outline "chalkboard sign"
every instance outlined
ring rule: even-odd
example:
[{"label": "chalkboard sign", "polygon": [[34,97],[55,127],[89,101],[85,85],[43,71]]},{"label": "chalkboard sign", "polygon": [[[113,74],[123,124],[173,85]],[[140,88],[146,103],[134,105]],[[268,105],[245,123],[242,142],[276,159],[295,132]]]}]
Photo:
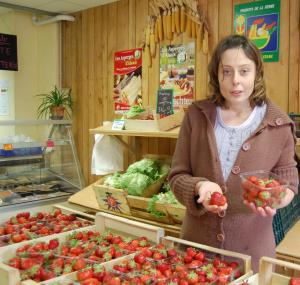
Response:
[{"label": "chalkboard sign", "polygon": [[162,116],[166,116],[171,115],[174,113],[173,108],[173,89],[159,89],[157,93],[157,105],[156,112]]},{"label": "chalkboard sign", "polygon": [[16,71],[18,70],[17,51],[17,38],[15,35],[11,35],[5,34],[0,33],[0,70],[9,70]]}]

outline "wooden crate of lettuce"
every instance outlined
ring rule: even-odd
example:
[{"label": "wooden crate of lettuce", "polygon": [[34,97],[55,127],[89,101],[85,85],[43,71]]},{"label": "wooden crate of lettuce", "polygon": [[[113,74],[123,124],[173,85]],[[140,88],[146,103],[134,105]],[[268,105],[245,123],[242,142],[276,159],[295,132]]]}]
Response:
[{"label": "wooden crate of lettuce", "polygon": [[135,196],[127,196],[127,200],[130,207],[131,213],[138,217],[145,218],[147,219],[169,224],[181,224],[183,220],[186,210],[185,206],[179,203],[171,191],[169,183],[166,180],[161,188],[163,192],[154,195],[150,198],[139,197]]},{"label": "wooden crate of lettuce", "polygon": [[131,211],[128,202],[128,196],[150,197],[159,192],[160,188],[168,174],[170,167],[170,156],[162,156],[148,155],[142,159],[132,164],[128,167],[125,173],[115,173],[112,175],[104,177],[98,182],[100,183],[93,186],[99,207],[103,210],[122,214],[131,215]]}]

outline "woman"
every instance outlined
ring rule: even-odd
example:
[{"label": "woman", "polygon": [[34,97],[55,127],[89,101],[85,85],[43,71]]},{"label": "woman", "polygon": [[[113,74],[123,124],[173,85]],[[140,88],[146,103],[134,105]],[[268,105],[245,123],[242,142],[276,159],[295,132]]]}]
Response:
[{"label": "woman", "polygon": [[[195,102],[190,106],[182,124],[173,159],[169,178],[172,190],[179,201],[188,208],[182,227],[181,238],[204,244],[250,255],[252,259],[253,270],[257,271],[260,256],[275,256],[275,243],[272,226],[272,220],[276,210],[269,207],[263,208],[257,207],[252,203],[243,202],[241,184],[240,173],[249,171],[262,170],[272,171],[289,182],[287,193],[282,204],[282,208],[290,203],[298,189],[298,174],[294,158],[295,150],[295,143],[294,126],[289,117],[267,98],[263,76],[263,66],[259,51],[245,36],[232,35],[223,39],[218,45],[213,53],[209,68],[211,95],[209,99]],[[225,194],[228,203],[221,207],[209,205],[210,194],[216,191]]]}]

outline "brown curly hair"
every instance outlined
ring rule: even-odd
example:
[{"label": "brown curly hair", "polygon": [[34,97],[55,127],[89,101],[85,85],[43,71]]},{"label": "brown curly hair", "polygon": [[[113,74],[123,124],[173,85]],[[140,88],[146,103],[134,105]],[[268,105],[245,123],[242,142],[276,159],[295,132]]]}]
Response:
[{"label": "brown curly hair", "polygon": [[255,79],[253,92],[249,98],[250,104],[252,108],[257,105],[260,106],[266,101],[266,91],[265,84],[263,76],[264,73],[263,68],[263,64],[260,52],[256,47],[247,37],[239,35],[231,35],[222,39],[217,46],[214,51],[210,62],[208,66],[208,70],[210,78],[209,83],[210,94],[209,98],[215,103],[219,106],[225,106],[225,100],[220,91],[218,76],[218,70],[222,55],[227,49],[242,48],[245,54],[250,60],[254,61],[256,68],[256,75]]}]

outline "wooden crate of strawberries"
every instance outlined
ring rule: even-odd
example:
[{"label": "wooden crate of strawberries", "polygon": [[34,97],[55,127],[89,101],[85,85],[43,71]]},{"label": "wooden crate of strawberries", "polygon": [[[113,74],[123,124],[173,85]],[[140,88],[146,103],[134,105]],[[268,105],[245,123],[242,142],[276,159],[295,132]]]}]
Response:
[{"label": "wooden crate of strawberries", "polygon": [[171,237],[163,237],[161,242],[151,248],[147,248],[119,259],[102,264],[101,269],[92,267],[66,276],[62,276],[49,282],[43,283],[48,285],[57,284],[63,285],[68,284],[94,285],[105,284],[118,284],[125,285],[148,284],[165,285],[172,284],[176,285],[203,284],[236,284],[247,278],[252,274],[251,267],[251,257],[237,253],[214,248]]},{"label": "wooden crate of strawberries", "polygon": [[1,220],[0,225],[0,248],[4,246],[9,246],[16,243],[20,243],[40,238],[49,235],[55,234],[89,226],[94,223],[94,216],[80,212],[68,209],[59,205],[54,205],[51,209],[47,211],[31,212],[27,211],[18,213],[14,216]]},{"label": "wooden crate of strawberries", "polygon": [[54,236],[48,236],[32,242],[28,241],[21,244],[15,244],[8,247],[0,248],[0,284],[6,285],[33,284],[52,279],[58,276],[80,270],[93,265],[109,261],[142,249],[147,248],[158,242],[164,234],[164,230],[158,227],[129,220],[128,219],[104,213],[97,213],[95,221],[95,225],[85,228],[85,230],[80,229],[58,234]]},{"label": "wooden crate of strawberries", "polygon": [[[272,285],[300,285],[300,277],[290,276],[283,274],[286,270],[292,271],[294,275],[300,276],[300,265],[278,259],[275,259],[267,257],[262,257],[260,261],[259,276],[259,284]],[[281,272],[283,273],[276,273]]]}]

